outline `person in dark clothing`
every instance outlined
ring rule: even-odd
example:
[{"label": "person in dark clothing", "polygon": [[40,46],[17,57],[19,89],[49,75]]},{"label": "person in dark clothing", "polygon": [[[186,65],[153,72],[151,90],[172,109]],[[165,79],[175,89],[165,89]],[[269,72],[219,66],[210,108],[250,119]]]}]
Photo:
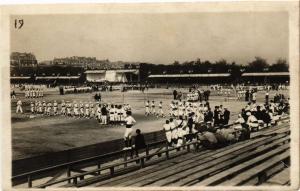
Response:
[{"label": "person in dark clothing", "polygon": [[176,100],[177,98],[177,91],[175,89],[173,92],[173,99]]},{"label": "person in dark clothing", "polygon": [[186,137],[187,142],[188,141],[192,141],[192,140],[194,137],[195,136],[191,133],[193,133],[192,128],[193,130],[194,121],[193,119],[194,113],[193,111],[192,113],[190,113],[188,118],[187,125],[189,129],[189,133]]},{"label": "person in dark clothing", "polygon": [[258,120],[263,120],[263,114],[261,110],[261,107],[259,106],[256,107],[257,109],[256,113],[255,111],[255,116],[257,119]]},{"label": "person in dark clothing", "polygon": [[245,101],[248,102],[249,100],[249,95],[250,97],[249,92],[249,90],[246,90],[245,97]]},{"label": "person in dark clothing", "polygon": [[269,92],[267,91],[265,95],[265,103],[268,104],[269,102]]},{"label": "person in dark clothing", "polygon": [[229,123],[230,115],[230,111],[225,107],[224,106],[223,120],[223,124],[226,125]]},{"label": "person in dark clothing", "polygon": [[141,130],[139,129],[136,130],[135,143],[135,154],[138,158],[138,152],[141,148],[142,149],[146,148],[146,145],[145,140],[143,134],[141,134]]},{"label": "person in dark clothing", "polygon": [[207,95],[206,100],[207,102],[209,99],[210,94],[210,90],[207,90],[206,93],[206,97]]},{"label": "person in dark clothing", "polygon": [[94,97],[95,101],[98,101],[99,97],[97,93],[96,93]]},{"label": "person in dark clothing", "polygon": [[264,109],[262,111],[262,119],[265,124],[266,122],[266,126],[268,127],[271,121],[271,118],[267,111]]},{"label": "person in dark clothing", "polygon": [[204,91],[203,95],[204,93],[204,101],[207,101],[208,99],[208,91]]},{"label": "person in dark clothing", "polygon": [[205,123],[212,122],[213,118],[213,114],[210,108],[207,109],[209,110],[205,113],[204,117],[204,121]]},{"label": "person in dark clothing", "polygon": [[107,121],[108,111],[105,105],[103,105],[103,107],[101,109],[101,121],[102,123],[100,124],[105,124],[105,125],[109,122]]},{"label": "person in dark clothing", "polygon": [[220,123],[220,115],[219,106],[215,106],[214,115],[213,113],[214,122],[214,126],[218,126]]},{"label": "person in dark clothing", "polygon": [[98,101],[101,102],[101,93],[99,93],[98,96]]}]

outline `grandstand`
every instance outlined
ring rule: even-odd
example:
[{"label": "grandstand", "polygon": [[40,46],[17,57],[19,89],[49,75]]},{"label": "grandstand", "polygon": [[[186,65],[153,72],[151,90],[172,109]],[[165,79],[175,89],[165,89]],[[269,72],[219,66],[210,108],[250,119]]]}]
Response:
[{"label": "grandstand", "polygon": [[290,181],[289,171],[290,159],[290,154],[289,147],[290,137],[289,118],[284,118],[278,125],[270,128],[263,129],[258,132],[252,133],[250,140],[240,142],[221,148],[214,150],[209,150],[201,146],[198,141],[191,142],[177,148],[168,148],[163,140],[148,144],[144,152],[138,157],[134,157],[132,152],[128,151],[119,151],[49,167],[13,176],[12,180],[15,187],[24,186],[39,188],[60,187],[108,187],[112,186],[117,187],[126,187],[185,186],[211,186],[220,185],[224,186],[245,185],[289,185]]}]

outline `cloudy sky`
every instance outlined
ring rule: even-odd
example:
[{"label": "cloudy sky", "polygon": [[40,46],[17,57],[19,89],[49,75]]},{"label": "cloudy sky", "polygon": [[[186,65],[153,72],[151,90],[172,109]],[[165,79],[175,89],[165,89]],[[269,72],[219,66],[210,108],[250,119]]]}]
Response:
[{"label": "cloudy sky", "polygon": [[[231,61],[235,61],[240,64],[245,64],[258,56],[266,58],[268,62],[272,63],[279,58],[288,58],[288,14],[283,12],[268,12],[254,13],[175,13],[161,14],[109,14],[87,15],[41,15],[11,16],[11,51],[26,52],[33,52],[39,61],[53,59],[54,57],[87,56],[97,57],[97,59],[108,59],[112,61],[133,61],[150,62],[160,64],[168,64],[177,60],[181,62],[198,59],[214,61],[224,59]],[[19,31],[13,28],[15,18],[24,18],[24,25]]]}]

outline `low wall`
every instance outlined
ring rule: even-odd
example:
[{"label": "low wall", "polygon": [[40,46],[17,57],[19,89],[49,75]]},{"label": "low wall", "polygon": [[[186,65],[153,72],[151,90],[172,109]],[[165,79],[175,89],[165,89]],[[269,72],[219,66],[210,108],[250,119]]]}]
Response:
[{"label": "low wall", "polygon": [[[56,152],[51,153],[39,156],[23,159],[16,160],[12,161],[12,174],[13,176],[24,173],[48,167],[78,160],[105,154],[117,151],[122,150],[124,146],[124,142],[122,138],[114,140],[103,142],[96,144],[80,147],[75,148],[67,150]],[[158,141],[165,139],[164,131],[155,131],[157,132],[145,133],[144,135],[146,143],[150,143]]]}]

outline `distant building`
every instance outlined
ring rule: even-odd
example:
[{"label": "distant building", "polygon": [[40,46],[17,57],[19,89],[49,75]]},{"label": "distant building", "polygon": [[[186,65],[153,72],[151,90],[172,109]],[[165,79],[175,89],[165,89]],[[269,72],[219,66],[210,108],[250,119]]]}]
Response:
[{"label": "distant building", "polygon": [[36,56],[31,53],[26,53],[13,52],[10,56],[10,63],[11,67],[19,67],[17,68],[26,67],[36,67],[38,62],[37,61]]},{"label": "distant building", "polygon": [[92,65],[97,63],[96,57],[84,57],[72,56],[74,57],[58,58],[54,58],[53,62],[51,62],[55,65],[67,65],[78,66],[86,68],[90,65]]}]

